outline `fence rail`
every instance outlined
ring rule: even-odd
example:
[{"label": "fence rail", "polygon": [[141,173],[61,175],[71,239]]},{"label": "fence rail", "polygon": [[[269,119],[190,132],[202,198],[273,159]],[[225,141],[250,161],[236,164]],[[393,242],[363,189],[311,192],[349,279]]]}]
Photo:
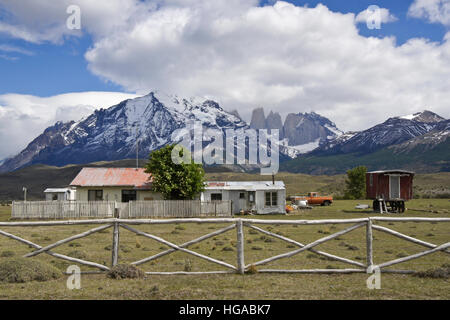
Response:
[{"label": "fence rail", "polygon": [[[177,218],[200,217],[228,217],[232,215],[232,201],[211,201],[189,200],[155,200],[153,201],[131,201],[127,203],[95,201],[39,201],[13,202],[11,215],[13,219],[68,219],[91,218],[111,218],[115,216],[128,219],[135,218]],[[114,213],[117,209],[117,215]]]},{"label": "fence rail", "polygon": [[[68,221],[9,222],[0,222],[0,227],[27,227],[50,226],[85,225],[103,225],[43,247],[16,235],[0,230],[0,234],[11,239],[24,243],[36,249],[36,250],[23,256],[29,258],[44,253],[48,254],[54,257],[106,271],[111,270],[108,266],[55,253],[51,250],[61,245],[90,235],[113,226],[112,253],[111,267],[119,264],[120,227],[139,235],[152,239],[169,247],[170,249],[131,263],[135,265],[140,265],[157,259],[177,251],[183,252],[219,265],[228,269],[227,271],[183,272],[145,272],[149,274],[173,275],[178,274],[213,274],[234,273],[243,274],[253,266],[260,266],[281,259],[291,257],[307,250],[330,259],[352,265],[352,268],[340,269],[308,269],[294,270],[272,269],[258,269],[259,273],[372,273],[377,266],[381,272],[402,273],[413,273],[413,270],[390,270],[386,267],[412,260],[440,251],[449,254],[450,242],[439,245],[429,243],[384,227],[373,224],[377,222],[395,221],[400,222],[450,222],[450,218],[374,218],[327,220],[269,220],[225,218],[207,219],[192,218],[186,219],[166,219],[162,220],[142,219],[107,219]],[[143,225],[174,224],[177,223],[218,224],[231,224],[223,228],[184,243],[177,245],[158,236],[138,230],[130,226]],[[249,228],[299,247],[292,251],[267,258],[249,265],[245,265],[244,243],[245,239],[244,227]],[[366,232],[367,255],[366,264],[314,249],[319,245],[359,228],[365,228]],[[428,250],[404,257],[376,264],[373,255],[373,229],[381,231],[402,239],[428,248]],[[302,225],[337,224],[350,224],[350,227],[319,239],[308,244],[304,244],[284,236],[268,231],[256,226],[269,224]],[[186,248],[190,246],[233,229],[236,229],[236,247],[237,251],[236,266]]]}]

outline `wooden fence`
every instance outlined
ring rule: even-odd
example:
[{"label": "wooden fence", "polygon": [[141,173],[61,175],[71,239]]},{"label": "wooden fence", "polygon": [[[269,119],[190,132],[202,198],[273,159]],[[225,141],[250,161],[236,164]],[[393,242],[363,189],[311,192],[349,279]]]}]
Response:
[{"label": "wooden fence", "polygon": [[20,202],[14,201],[12,205],[12,210],[11,217],[14,219],[65,219],[69,218],[73,219],[82,218],[110,218],[114,217],[115,207],[116,206],[115,202],[91,201],[92,202],[84,201],[28,201]]},{"label": "wooden fence", "polygon": [[[141,265],[177,251],[183,252],[219,265],[226,268],[226,271],[186,272],[145,272],[149,274],[193,274],[234,273],[243,274],[253,266],[261,266],[279,259],[288,258],[307,250],[330,259],[350,265],[354,268],[340,269],[306,269],[294,270],[272,269],[258,269],[258,273],[372,273],[377,266],[381,272],[402,273],[413,273],[413,270],[388,270],[387,267],[422,257],[440,251],[449,253],[450,242],[438,245],[423,241],[403,234],[388,228],[373,224],[377,222],[450,222],[450,218],[391,218],[375,217],[371,218],[328,220],[275,220],[222,218],[210,219],[162,219],[158,220],[144,219],[110,219],[63,221],[17,222],[0,222],[0,227],[27,227],[50,226],[85,225],[102,225],[88,231],[78,234],[43,247],[19,236],[0,230],[0,235],[16,240],[36,249],[36,250],[23,256],[28,258],[44,253],[48,254],[54,257],[106,271],[111,270],[108,266],[94,262],[83,260],[56,253],[51,250],[61,245],[90,235],[108,228],[113,227],[111,267],[119,264],[120,228],[123,228],[136,234],[156,241],[170,247],[169,249],[132,263],[134,265]],[[181,244],[175,244],[155,235],[140,231],[130,226],[144,225],[177,224],[180,223],[213,224],[231,224],[226,227]],[[289,252],[273,256],[251,264],[245,264],[244,239],[244,227],[253,229],[264,234],[284,241],[298,248]],[[426,247],[427,250],[415,254],[385,262],[375,263],[373,257],[373,238],[372,233],[374,229],[384,232],[404,240]],[[365,228],[367,254],[366,258],[367,263],[356,261],[315,249],[319,245],[359,228]],[[326,225],[328,224],[350,224],[350,226],[333,234],[328,235],[308,244],[304,244],[281,235],[270,232],[256,225]],[[226,232],[236,228],[237,239],[236,244],[237,253],[236,266],[186,248],[192,245]]]},{"label": "wooden fence", "polygon": [[223,217],[227,217],[231,216],[231,201],[208,201],[186,200],[155,200],[153,201],[130,201],[127,206],[120,211],[120,218],[177,218],[200,217],[209,217],[214,216]]},{"label": "wooden fence", "polygon": [[127,218],[176,218],[199,217],[230,217],[232,214],[232,201],[208,201],[208,202],[197,200],[156,200],[154,201],[132,201],[128,203],[93,201],[89,202],[79,201],[41,201],[13,202],[11,218],[16,219],[57,219],[98,218],[110,218],[114,217]]}]

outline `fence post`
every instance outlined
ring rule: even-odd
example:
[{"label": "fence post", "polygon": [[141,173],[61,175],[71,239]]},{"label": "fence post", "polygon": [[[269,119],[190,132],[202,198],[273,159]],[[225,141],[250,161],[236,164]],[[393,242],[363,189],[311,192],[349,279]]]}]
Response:
[{"label": "fence post", "polygon": [[372,268],[373,264],[373,236],[372,221],[369,217],[367,222],[366,229],[366,238],[367,258],[367,271],[371,273]]},{"label": "fence post", "polygon": [[114,222],[113,236],[112,253],[112,265],[113,267],[117,265],[118,264],[119,244],[119,235],[120,237],[119,230],[119,224],[118,222]]},{"label": "fence post", "polygon": [[237,263],[238,273],[243,274],[244,274],[245,270],[244,251],[244,238],[243,227],[243,223],[241,219],[238,219],[236,223],[237,233]]}]

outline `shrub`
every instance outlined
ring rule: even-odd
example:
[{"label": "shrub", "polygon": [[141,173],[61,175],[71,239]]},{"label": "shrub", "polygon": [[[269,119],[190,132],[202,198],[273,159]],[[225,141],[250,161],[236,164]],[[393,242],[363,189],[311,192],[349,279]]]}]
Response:
[{"label": "shrub", "polygon": [[82,245],[80,243],[76,242],[73,242],[69,244],[69,247],[81,247]]},{"label": "shrub", "polygon": [[248,274],[254,274],[258,273],[258,271],[256,267],[257,266],[251,265],[250,265],[246,272]]},{"label": "shrub", "polygon": [[75,250],[70,252],[69,251],[68,256],[78,259],[85,259],[87,256],[85,252],[79,250]]},{"label": "shrub", "polygon": [[191,272],[192,270],[192,264],[190,259],[186,259],[185,261],[184,270],[186,272]]},{"label": "shrub", "polygon": [[231,247],[229,247],[227,246],[223,248],[222,251],[233,251],[235,250]]},{"label": "shrub", "polygon": [[0,255],[0,257],[11,257],[15,255],[16,254],[12,251],[6,250],[8,251],[3,251]]},{"label": "shrub", "polygon": [[258,251],[264,249],[262,248],[257,246],[253,246],[251,249],[253,250],[257,250]]},{"label": "shrub", "polygon": [[145,273],[134,265],[120,264],[119,264],[110,269],[110,270],[107,275],[109,278],[121,280],[119,279],[136,279],[143,278],[145,277]]},{"label": "shrub", "polygon": [[22,283],[32,281],[47,281],[60,278],[62,275],[61,271],[49,264],[36,260],[25,258],[14,258],[12,259],[8,259],[0,263],[0,282],[17,283]]},{"label": "shrub", "polygon": [[424,271],[414,273],[414,277],[415,276],[422,278],[429,278],[446,279],[450,278],[450,265],[446,264],[443,264],[441,268],[431,269]]},{"label": "shrub", "polygon": [[131,251],[131,248],[128,247],[124,245],[120,245],[120,250],[125,253],[127,253]]}]

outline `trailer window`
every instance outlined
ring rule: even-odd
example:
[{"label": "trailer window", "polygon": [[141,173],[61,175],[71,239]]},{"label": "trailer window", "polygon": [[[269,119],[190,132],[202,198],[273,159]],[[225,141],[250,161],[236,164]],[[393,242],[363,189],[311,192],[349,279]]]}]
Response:
[{"label": "trailer window", "polygon": [[240,199],[245,199],[245,193],[240,193],[239,196]]},{"label": "trailer window", "polygon": [[266,192],[265,195],[265,205],[268,206],[276,206],[278,205],[278,201],[277,192]]},{"label": "trailer window", "polygon": [[369,175],[370,179],[369,177],[370,184],[370,187],[374,186],[373,185],[373,174],[371,174]]}]

